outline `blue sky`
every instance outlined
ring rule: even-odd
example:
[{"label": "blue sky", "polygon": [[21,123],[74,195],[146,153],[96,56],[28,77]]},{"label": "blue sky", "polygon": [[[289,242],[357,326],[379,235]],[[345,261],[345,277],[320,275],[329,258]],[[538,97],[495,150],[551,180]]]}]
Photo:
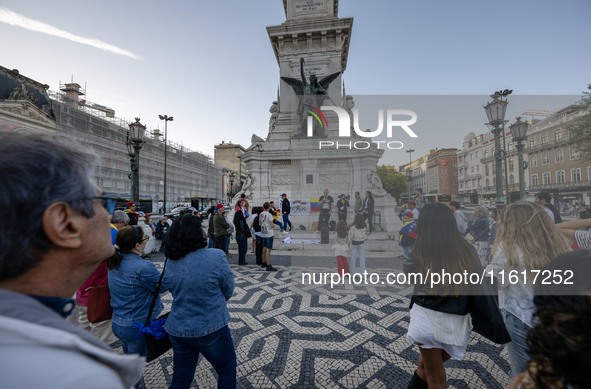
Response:
[{"label": "blue sky", "polygon": [[[116,109],[116,116],[130,119],[137,116],[151,129],[164,127],[157,114],[175,116],[169,125],[169,138],[193,149],[213,156],[213,145],[225,141],[249,146],[252,133],[265,137],[268,130],[269,108],[276,95],[280,73],[265,28],[286,21],[281,0],[229,1],[65,1],[60,2],[3,0],[0,7],[0,66],[17,69],[24,75],[50,85],[51,90],[57,90],[59,83],[74,81],[86,87],[87,100]],[[588,23],[591,12],[591,2],[587,0],[512,0],[481,1],[469,0],[375,1],[343,0],[339,3],[339,17],[354,17],[347,70],[343,77],[349,95],[475,95],[474,105],[464,108],[465,114],[454,117],[454,125],[424,133],[416,144],[408,143],[419,155],[434,147],[459,147],[467,131],[484,132],[486,118],[482,105],[486,104],[488,93],[507,88],[513,89],[515,95],[562,95],[579,96],[591,79],[590,71],[591,57]],[[525,109],[556,109],[567,100],[552,98],[535,106],[510,104],[507,118],[511,119]],[[402,151],[385,152],[381,162],[399,164],[408,161],[408,154]]]}]

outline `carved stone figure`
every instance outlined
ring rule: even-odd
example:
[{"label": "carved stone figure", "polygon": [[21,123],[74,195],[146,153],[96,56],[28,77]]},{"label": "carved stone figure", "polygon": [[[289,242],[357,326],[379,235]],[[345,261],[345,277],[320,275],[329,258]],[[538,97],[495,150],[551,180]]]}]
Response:
[{"label": "carved stone figure", "polygon": [[262,143],[266,141],[265,140],[255,134],[254,133],[251,137],[251,144],[247,149],[247,151],[257,149],[260,151],[262,150]]},{"label": "carved stone figure", "polygon": [[344,102],[344,106],[343,108],[348,112],[350,120],[350,133],[352,137],[359,137],[355,131],[354,130],[354,115],[353,108],[355,107],[355,103],[353,99],[353,96],[349,95],[346,95]]},{"label": "carved stone figure", "polygon": [[379,176],[375,170],[371,170],[368,175],[368,181],[369,181],[371,185],[370,189],[375,197],[382,197],[386,195],[387,193],[384,189],[381,180]]},{"label": "carved stone figure", "polygon": [[[293,89],[297,96],[300,96],[299,106],[297,112],[300,116],[300,136],[305,137],[307,134],[307,112],[313,107],[319,110],[324,101],[328,96],[327,90],[329,86],[340,74],[340,71],[327,76],[318,81],[315,74],[311,74],[308,82],[305,77],[304,70],[304,59],[300,58],[300,64],[301,80],[289,77],[281,77],[281,79],[290,85]],[[324,136],[324,130],[314,121],[314,136]]]},{"label": "carved stone figure", "polygon": [[27,91],[26,87],[22,82],[19,86],[14,88],[11,92],[8,97],[9,100],[29,100],[33,102],[33,103],[37,102],[35,97],[31,92]]},{"label": "carved stone figure", "polygon": [[241,189],[234,197],[233,201],[234,201],[241,197],[242,194],[245,194],[246,198],[250,200],[251,199],[253,198],[252,187],[255,178],[250,175],[252,174],[248,174],[243,184]]},{"label": "carved stone figure", "polygon": [[272,105],[269,110],[271,114],[271,116],[269,120],[269,132],[275,129],[276,124],[278,115],[279,113],[279,106],[277,101],[273,101]]}]

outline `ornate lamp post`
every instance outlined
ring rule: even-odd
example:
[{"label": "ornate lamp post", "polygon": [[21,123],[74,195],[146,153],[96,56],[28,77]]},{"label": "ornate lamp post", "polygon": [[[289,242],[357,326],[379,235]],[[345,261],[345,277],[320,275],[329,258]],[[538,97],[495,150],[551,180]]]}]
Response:
[{"label": "ornate lamp post", "polygon": [[529,125],[526,121],[521,122],[521,117],[517,117],[516,122],[511,125],[510,128],[512,134],[513,140],[517,142],[518,158],[519,179],[520,195],[520,200],[525,200],[525,193],[524,170],[525,168],[523,158],[524,141],[527,139],[527,132]]},{"label": "ornate lamp post", "polygon": [[139,174],[140,150],[145,143],[143,139],[145,133],[146,127],[140,123],[140,118],[136,117],[135,122],[129,124],[129,133],[126,144],[131,164],[131,179],[132,183],[131,188],[131,194],[132,200],[135,204],[139,204]]},{"label": "ornate lamp post", "polygon": [[489,122],[487,124],[492,127],[491,132],[493,133],[495,141],[495,173],[496,195],[496,207],[499,212],[502,210],[505,205],[505,198],[503,188],[503,175],[502,171],[503,161],[505,158],[505,151],[501,147],[501,143],[500,138],[501,134],[504,130],[504,124],[507,122],[504,120],[508,103],[505,97],[512,93],[512,90],[507,90],[494,93],[491,97],[494,100],[490,102],[484,107]]},{"label": "ornate lamp post", "polygon": [[236,176],[237,175],[233,172],[230,172],[229,175],[230,188],[229,192],[230,202],[229,200],[230,204],[232,200],[234,195],[234,183]]},{"label": "ornate lamp post", "polygon": [[167,124],[169,121],[173,121],[173,116],[169,117],[166,115],[159,115],[159,119],[165,121],[165,126],[164,149],[164,173],[163,184],[164,188],[163,199],[163,212],[161,213],[166,213],[167,191]]}]

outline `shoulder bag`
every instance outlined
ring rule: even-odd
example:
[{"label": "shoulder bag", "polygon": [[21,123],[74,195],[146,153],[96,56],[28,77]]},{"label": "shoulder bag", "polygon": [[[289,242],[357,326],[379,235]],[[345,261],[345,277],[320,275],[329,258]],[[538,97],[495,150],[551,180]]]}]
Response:
[{"label": "shoulder bag", "polygon": [[89,287],[88,290],[87,317],[90,323],[96,323],[111,319],[113,310],[110,304],[111,294],[108,285],[104,285],[100,286]]},{"label": "shoulder bag", "polygon": [[[164,313],[154,321],[150,321],[158,297],[168,258],[166,258],[160,278],[157,285],[145,323],[143,331],[147,347],[146,362],[150,362],[159,357],[172,348],[168,334],[164,330],[163,326],[170,312]],[[162,331],[149,331],[153,327],[158,327]]]},{"label": "shoulder bag", "polygon": [[470,296],[470,313],[472,320],[473,330],[482,336],[495,343],[500,344],[505,344],[511,342],[511,337],[507,330],[498,306],[498,300],[495,292],[492,286],[485,282],[476,286],[478,295]]}]

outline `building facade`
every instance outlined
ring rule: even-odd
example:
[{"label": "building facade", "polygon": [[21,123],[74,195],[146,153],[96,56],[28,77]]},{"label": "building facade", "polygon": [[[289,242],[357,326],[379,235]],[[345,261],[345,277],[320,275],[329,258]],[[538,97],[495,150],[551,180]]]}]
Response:
[{"label": "building facade", "polygon": [[430,150],[428,154],[411,161],[407,164],[399,166],[399,171],[406,176],[409,181],[409,195],[402,196],[402,201],[407,200],[410,194],[410,197],[414,196],[414,189],[421,188],[427,197],[434,200],[436,196],[442,194],[456,196],[458,192],[458,173],[457,166],[458,162],[457,149],[452,148]]},{"label": "building facade", "polygon": [[[131,167],[126,144],[130,124],[116,117],[114,110],[105,106],[89,102],[84,99],[85,91],[78,83],[61,84],[59,92],[50,92],[48,86],[21,75],[16,71],[0,67],[0,131],[42,132],[60,138],[66,138],[94,151],[101,158],[97,167],[97,184],[106,192],[116,194],[123,198],[130,198],[131,184],[130,175]],[[222,169],[208,156],[168,141],[167,160],[167,210],[179,203],[187,203],[197,199],[203,204],[222,198],[223,194],[221,190]],[[161,133],[157,130],[146,136],[144,144],[140,152],[140,184],[139,189],[141,202],[152,203],[152,208],[145,211],[157,212],[162,206],[164,190],[164,144]]]},{"label": "building facade", "polygon": [[577,105],[570,105],[529,127],[526,149],[529,155],[528,167],[526,171],[530,181],[529,190],[533,192],[547,191],[552,193],[554,201],[566,206],[578,203],[590,205],[591,201],[591,162],[583,160],[576,147],[576,140],[571,136],[569,128],[573,123],[587,112],[583,106]]},{"label": "building facade", "polygon": [[232,198],[241,188],[243,183],[246,179],[246,170],[244,165],[241,161],[241,157],[246,151],[243,146],[231,142],[227,143],[223,141],[219,144],[214,146],[214,160],[216,164],[222,168],[223,177],[222,178],[222,193],[224,193],[226,197],[226,201],[230,202]]},{"label": "building facade", "polygon": [[445,148],[432,151],[428,156],[426,175],[427,188],[426,195],[439,195],[444,194],[453,196],[457,196],[458,190],[457,163],[457,148]]}]

